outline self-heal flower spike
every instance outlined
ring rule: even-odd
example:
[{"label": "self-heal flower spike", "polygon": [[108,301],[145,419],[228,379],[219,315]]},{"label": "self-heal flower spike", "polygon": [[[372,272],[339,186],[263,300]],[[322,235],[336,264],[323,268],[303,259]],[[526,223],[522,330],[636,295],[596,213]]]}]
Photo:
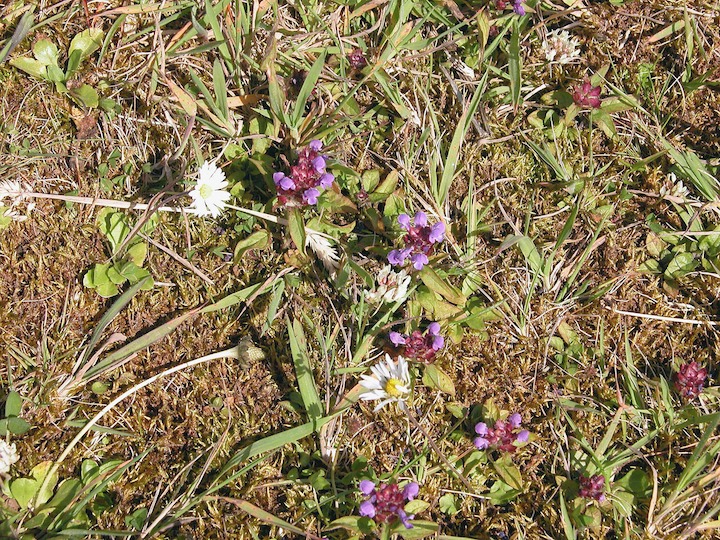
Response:
[{"label": "self-heal flower spike", "polygon": [[360,385],[366,389],[359,398],[363,400],[381,400],[373,411],[376,412],[390,402],[404,402],[409,395],[411,382],[407,362],[400,356],[396,364],[390,356],[386,355],[385,361],[380,362],[371,368],[372,375],[362,375]]},{"label": "self-heal flower spike", "polygon": [[196,186],[188,193],[193,200],[190,209],[191,212],[199,216],[205,216],[209,215],[214,218],[219,216],[225,207],[227,202],[231,195],[226,189],[228,185],[224,172],[213,163],[205,161],[198,171],[198,180]]},{"label": "self-heal flower spike", "polygon": [[604,493],[604,488],[605,478],[601,475],[593,475],[592,477],[588,477],[581,475],[579,479],[579,495],[584,498],[593,499],[599,502],[605,501],[606,497]]},{"label": "self-heal flower spike", "polygon": [[395,331],[389,333],[388,338],[395,348],[395,353],[407,359],[426,363],[430,363],[435,357],[438,351],[444,347],[444,338],[440,333],[440,324],[436,322],[431,322],[424,334],[419,330],[415,330],[409,335],[405,335]]},{"label": "self-heal flower spike", "polygon": [[417,212],[412,220],[408,214],[400,214],[397,219],[401,228],[407,231],[403,238],[405,245],[403,249],[392,250],[388,255],[388,262],[394,266],[404,266],[408,258],[415,269],[420,270],[429,263],[429,256],[433,253],[435,245],[443,241],[445,232],[445,226],[441,221],[432,225],[428,225],[427,215],[423,212]]},{"label": "self-heal flower spike", "polygon": [[484,421],[475,425],[475,431],[478,436],[474,439],[474,444],[477,449],[482,450],[493,448],[510,453],[514,453],[517,448],[516,443],[526,443],[529,439],[529,431],[520,429],[522,420],[520,413],[513,413],[505,420],[498,420],[491,429]]},{"label": "self-heal flower spike", "polygon": [[289,175],[279,171],[273,174],[273,181],[276,187],[279,204],[289,206],[304,206],[317,204],[322,190],[330,189],[334,181],[334,175],[326,170],[328,157],[320,154],[323,146],[321,141],[313,139],[305,149],[299,150],[297,163],[292,166]]},{"label": "self-heal flower spike", "polygon": [[577,87],[573,95],[573,99],[576,105],[585,108],[601,108],[601,101],[599,97],[601,93],[601,88],[592,86],[592,85],[588,79],[586,79],[581,86]]},{"label": "self-heal flower spike", "polygon": [[692,399],[698,396],[703,391],[707,376],[707,369],[701,367],[701,365],[694,361],[681,366],[675,378],[675,386],[679,393],[686,399]]},{"label": "self-heal flower spike", "polygon": [[371,480],[362,480],[359,486],[361,494],[367,497],[359,506],[360,516],[371,518],[378,523],[390,523],[400,520],[406,529],[414,528],[410,521],[415,515],[407,515],[404,510],[405,504],[415,498],[419,492],[419,485],[414,482],[409,483],[401,490],[397,484],[389,484],[381,483],[378,487]]}]

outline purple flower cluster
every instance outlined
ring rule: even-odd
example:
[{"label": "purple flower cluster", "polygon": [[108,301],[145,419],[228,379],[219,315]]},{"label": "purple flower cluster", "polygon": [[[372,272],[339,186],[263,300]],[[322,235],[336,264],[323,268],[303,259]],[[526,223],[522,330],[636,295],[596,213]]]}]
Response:
[{"label": "purple flower cluster", "polygon": [[416,270],[421,270],[427,264],[436,244],[444,240],[445,226],[441,221],[431,226],[427,224],[427,215],[423,212],[416,212],[411,225],[411,218],[406,214],[400,214],[397,221],[403,229],[407,231],[403,239],[405,244],[404,248],[400,250],[392,250],[388,255],[388,262],[395,266],[403,266],[408,257]]},{"label": "purple flower cluster", "polygon": [[576,105],[585,108],[601,108],[601,103],[600,97],[601,89],[599,86],[595,87],[586,79],[581,86],[577,87],[573,94],[573,99]]},{"label": "purple flower cluster", "polygon": [[[522,6],[523,0],[511,0],[513,10],[517,15],[522,16],[526,14],[524,7]],[[509,2],[505,0],[496,0],[495,6],[499,10],[505,10]]]},{"label": "purple flower cluster", "polygon": [[689,399],[697,397],[702,391],[706,381],[707,375],[707,369],[703,368],[697,362],[693,361],[681,366],[675,378],[675,386],[677,390],[684,398]]},{"label": "purple flower cluster", "polygon": [[481,450],[492,448],[511,453],[515,452],[517,448],[514,442],[523,443],[528,442],[529,436],[529,431],[520,429],[521,423],[521,416],[517,413],[512,413],[506,421],[500,420],[496,421],[493,427],[489,428],[485,422],[476,423],[475,430],[478,436],[474,441],[475,447]]},{"label": "purple flower cluster", "polygon": [[579,479],[579,495],[584,498],[593,499],[599,502],[603,502],[606,498],[604,491],[605,478],[601,475],[593,475],[592,477],[588,477],[581,475]]},{"label": "purple flower cluster", "polygon": [[389,523],[398,518],[407,529],[414,528],[409,521],[415,515],[407,515],[404,510],[405,503],[414,499],[419,491],[419,485],[414,482],[407,484],[401,492],[397,484],[386,484],[382,483],[377,487],[371,480],[364,480],[359,483],[360,492],[368,498],[360,504],[360,515],[374,520],[380,523]]},{"label": "purple flower cluster", "polygon": [[310,144],[299,152],[297,164],[291,167],[290,175],[286,175],[282,172],[277,172],[272,175],[278,194],[278,200],[281,205],[296,206],[315,205],[320,194],[320,189],[329,189],[334,181],[334,175],[326,171],[326,164],[327,156],[318,154],[323,146],[320,140],[312,140]]},{"label": "purple flower cluster", "polygon": [[390,341],[395,347],[394,353],[407,359],[427,363],[431,362],[434,358],[437,352],[444,347],[444,339],[440,332],[440,324],[436,322],[431,322],[424,334],[418,329],[408,336],[397,332],[390,332],[388,336]]},{"label": "purple flower cluster", "polygon": [[367,61],[361,49],[355,47],[347,56],[348,61],[350,65],[353,69],[359,70],[367,66]]}]

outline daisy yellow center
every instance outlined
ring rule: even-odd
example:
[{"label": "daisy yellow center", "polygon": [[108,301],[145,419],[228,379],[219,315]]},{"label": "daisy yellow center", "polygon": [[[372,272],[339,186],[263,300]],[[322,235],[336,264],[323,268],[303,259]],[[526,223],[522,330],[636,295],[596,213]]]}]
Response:
[{"label": "daisy yellow center", "polygon": [[199,191],[200,196],[204,199],[208,199],[212,194],[213,190],[211,186],[207,184],[204,184],[200,186]]},{"label": "daisy yellow center", "polygon": [[391,378],[386,382],[384,390],[389,396],[394,397],[399,397],[403,395],[404,391],[400,388],[404,386],[403,381],[396,378]]}]

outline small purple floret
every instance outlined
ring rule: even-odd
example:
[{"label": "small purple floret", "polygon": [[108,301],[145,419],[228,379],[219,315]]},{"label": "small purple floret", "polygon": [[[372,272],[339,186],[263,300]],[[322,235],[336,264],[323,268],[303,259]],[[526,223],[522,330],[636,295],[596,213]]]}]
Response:
[{"label": "small purple floret", "polygon": [[410,218],[406,213],[405,215],[404,213],[399,215],[397,219],[402,228],[406,230],[409,230],[411,226],[410,223]]},{"label": "small purple floret", "polygon": [[411,482],[404,487],[403,493],[406,499],[409,501],[413,500],[419,493],[419,485],[415,482]]},{"label": "small purple floret", "polygon": [[397,346],[407,343],[405,338],[402,334],[393,331],[389,333],[389,338],[392,343]]},{"label": "small purple floret", "polygon": [[370,495],[373,491],[375,487],[375,483],[369,480],[362,480],[359,485],[360,491],[365,495]]}]

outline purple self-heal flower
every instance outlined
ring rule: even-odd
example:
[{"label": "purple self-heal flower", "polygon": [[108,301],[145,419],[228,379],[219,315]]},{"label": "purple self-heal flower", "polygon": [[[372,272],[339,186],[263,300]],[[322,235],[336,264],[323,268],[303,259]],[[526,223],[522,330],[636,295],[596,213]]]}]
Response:
[{"label": "purple self-heal flower", "polygon": [[303,193],[303,200],[308,204],[317,204],[317,197],[321,194],[318,190],[314,188],[310,188]]},{"label": "purple self-heal flower", "polygon": [[[371,518],[378,523],[385,523],[390,524],[398,520],[408,529],[413,527],[410,521],[414,516],[405,514],[404,507],[407,501],[413,500],[419,491],[419,487],[416,483],[412,482],[401,491],[397,484],[386,484],[382,483],[367,493],[361,490],[367,499],[361,503],[359,509],[362,516]],[[367,483],[364,487],[368,487]]]},{"label": "purple self-heal flower", "polygon": [[523,6],[522,5],[522,0],[514,0],[513,3],[513,10],[517,15],[521,16],[525,15],[525,10]]},{"label": "purple self-heal flower", "polygon": [[438,222],[431,227],[431,230],[428,236],[429,241],[436,243],[441,242],[444,238],[445,226],[442,222]]},{"label": "purple self-heal flower", "polygon": [[375,483],[369,480],[362,480],[359,484],[360,491],[365,495],[370,495],[373,491],[375,487]]},{"label": "purple self-heal flower", "polygon": [[325,159],[321,156],[319,156],[312,160],[312,164],[316,171],[319,172],[324,173],[325,167],[326,167],[326,163]]},{"label": "purple self-heal flower", "polygon": [[413,500],[419,492],[419,485],[415,482],[411,482],[407,484],[403,490],[403,494],[405,498],[409,501]]},{"label": "purple self-heal flower", "polygon": [[366,500],[360,504],[360,515],[364,517],[374,518],[376,514],[376,510],[374,504],[370,500]]},{"label": "purple self-heal flower", "polygon": [[487,449],[490,445],[489,441],[486,439],[482,437],[478,437],[474,439],[474,443],[475,447],[479,450],[483,450]]},{"label": "purple self-heal flower", "polygon": [[405,247],[402,251],[405,253],[402,259],[396,256],[389,262],[394,265],[400,265],[405,264],[405,261],[409,256],[415,270],[422,270],[425,265],[429,263],[429,257],[433,252],[435,245],[443,240],[444,237],[445,225],[441,223],[436,223],[432,226],[428,225],[427,216],[424,212],[417,212],[412,219],[406,214],[400,214],[397,219],[401,228],[407,231],[403,239]]},{"label": "purple self-heal flower", "polygon": [[432,362],[437,352],[444,347],[444,338],[439,334],[440,330],[440,325],[436,322],[432,322],[424,333],[419,330],[415,330],[409,335],[404,335],[397,332],[390,332],[388,336],[390,341],[394,347],[392,351],[386,351],[390,354],[419,362],[428,363]]},{"label": "purple self-heal flower", "polygon": [[334,180],[334,175],[330,173],[325,173],[321,175],[319,180],[319,184],[322,188],[327,189],[331,187]]},{"label": "purple self-heal flower", "polygon": [[407,253],[403,250],[392,250],[388,255],[388,262],[394,266],[402,266],[407,258]]},{"label": "purple self-heal flower", "polygon": [[313,140],[309,145],[298,152],[297,163],[291,167],[290,173],[277,172],[273,174],[273,180],[276,186],[279,205],[302,206],[316,203],[321,190],[328,189],[332,184],[334,176],[326,171],[327,163],[327,157],[318,153],[322,147],[321,141]]},{"label": "purple self-heal flower", "polygon": [[411,256],[411,262],[413,263],[413,267],[417,270],[422,270],[425,265],[428,264],[429,260],[427,256],[423,253],[417,253]]},{"label": "purple self-heal flower", "polygon": [[491,429],[484,421],[475,425],[475,432],[481,436],[474,439],[474,443],[477,448],[482,450],[490,448],[494,448],[509,453],[514,453],[517,448],[515,443],[526,443],[529,439],[530,433],[526,430],[520,430],[521,422],[521,416],[517,413],[512,413],[506,421],[501,420],[497,420]]},{"label": "purple self-heal flower", "polygon": [[584,498],[593,499],[599,502],[603,502],[605,500],[604,487],[605,479],[603,475],[595,475],[588,477],[581,475],[579,479],[579,495]]}]

